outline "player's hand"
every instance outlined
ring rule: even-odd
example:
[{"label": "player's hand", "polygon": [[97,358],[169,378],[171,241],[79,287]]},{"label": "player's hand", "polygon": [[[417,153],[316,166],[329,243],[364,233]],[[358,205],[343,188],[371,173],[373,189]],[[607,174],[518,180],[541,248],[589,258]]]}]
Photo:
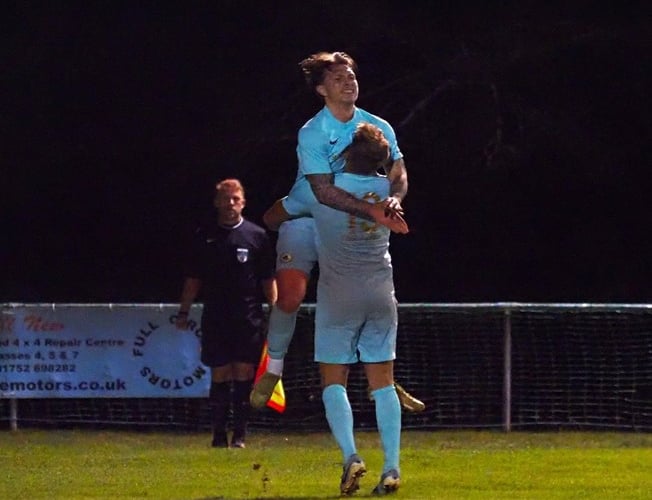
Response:
[{"label": "player's hand", "polygon": [[384,201],[382,202],[378,202],[371,205],[371,212],[370,214],[373,218],[375,222],[387,227],[393,232],[401,234],[407,234],[409,230],[407,223],[400,212],[393,212],[388,209]]},{"label": "player's hand", "polygon": [[387,198],[382,202],[385,206],[387,215],[392,218],[397,215],[403,216],[404,214],[403,208],[402,208],[400,199],[392,196]]}]

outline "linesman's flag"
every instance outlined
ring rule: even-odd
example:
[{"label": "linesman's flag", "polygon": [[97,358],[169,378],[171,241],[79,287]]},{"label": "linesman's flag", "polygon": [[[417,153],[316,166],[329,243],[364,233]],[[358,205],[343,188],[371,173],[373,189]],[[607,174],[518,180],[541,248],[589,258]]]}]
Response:
[{"label": "linesman's flag", "polygon": [[[266,405],[270,408],[280,413],[284,412],[286,408],[286,402],[282,379],[279,379],[275,387],[272,395]],[[269,361],[268,348],[267,340],[265,342],[255,377],[255,384],[265,372]]]}]

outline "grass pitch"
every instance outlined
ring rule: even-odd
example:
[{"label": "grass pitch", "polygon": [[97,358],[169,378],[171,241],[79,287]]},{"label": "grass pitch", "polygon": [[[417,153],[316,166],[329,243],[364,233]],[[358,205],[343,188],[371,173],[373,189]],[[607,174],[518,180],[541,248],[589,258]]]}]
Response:
[{"label": "grass pitch", "polygon": [[[209,434],[70,430],[62,431],[20,430],[16,432],[0,431],[0,499],[176,499],[180,500],[239,499],[315,499],[338,498],[341,457],[332,437],[325,433],[250,433],[246,449],[212,449]],[[402,485],[395,498],[412,499],[652,499],[652,434],[593,432],[502,433],[489,431],[431,432],[403,431],[401,460]],[[360,491],[352,497],[368,497],[381,472],[382,458],[377,432],[357,432],[358,451],[367,463],[368,473],[362,480]]]}]

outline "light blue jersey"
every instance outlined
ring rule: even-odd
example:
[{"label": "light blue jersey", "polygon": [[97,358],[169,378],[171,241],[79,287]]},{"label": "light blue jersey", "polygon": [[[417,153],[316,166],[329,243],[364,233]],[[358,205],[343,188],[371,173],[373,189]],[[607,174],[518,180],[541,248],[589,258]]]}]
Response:
[{"label": "light blue jersey", "polygon": [[327,174],[343,172],[344,167],[344,160],[342,153],[346,147],[351,144],[357,125],[364,122],[370,123],[380,128],[389,143],[391,160],[396,160],[403,157],[398,145],[395,132],[389,123],[381,118],[359,108],[355,108],[352,119],[347,122],[342,122],[333,116],[328,108],[324,107],[299,130],[297,147],[298,169],[296,180],[289,194],[283,201],[284,209],[294,217],[307,215],[305,205],[313,202],[312,191],[304,175],[317,174]]},{"label": "light blue jersey", "polygon": [[381,129],[390,146],[390,154],[393,161],[403,157],[398,145],[395,132],[389,123],[381,118],[356,107],[352,119],[344,123],[335,118],[328,108],[324,107],[300,129],[298,136],[297,156],[299,165],[296,180],[289,194],[282,201],[284,209],[295,219],[281,225],[277,241],[277,269],[298,269],[309,275],[316,264],[317,249],[309,206],[316,202],[312,189],[305,177],[306,174],[326,174],[342,172],[344,165],[343,150],[351,144],[357,125],[363,122],[367,122],[377,126]]},{"label": "light blue jersey", "polygon": [[328,108],[324,107],[299,130],[297,152],[299,166],[297,180],[308,174],[326,174],[342,172],[344,168],[344,160],[341,154],[346,147],[351,144],[357,125],[363,122],[371,123],[381,129],[390,146],[390,155],[393,160],[402,158],[402,154],[398,147],[395,132],[388,122],[375,115],[356,107],[352,119],[347,122],[342,122],[335,118]]},{"label": "light blue jersey", "polygon": [[[315,342],[315,361],[342,364],[354,363],[359,360],[367,363],[393,360],[395,356],[397,317],[389,243],[390,230],[383,226],[322,205],[315,200],[310,207],[318,236],[320,273],[317,291],[317,298]],[[386,198],[389,193],[389,182],[385,176],[365,176],[347,173],[335,175],[335,185],[361,199],[376,202]]]},{"label": "light blue jersey", "polygon": [[306,174],[326,174],[342,172],[344,165],[343,150],[351,144],[358,123],[368,122],[380,128],[390,145],[390,156],[394,161],[403,157],[398,145],[395,132],[389,123],[381,118],[359,108],[355,108],[353,118],[344,124],[336,118],[326,106],[300,128],[298,136],[297,156],[299,165],[296,180],[289,194],[282,201],[284,209],[296,219],[281,224],[277,241],[277,270],[288,269],[300,270],[309,276],[316,263],[317,249],[313,224],[308,207],[316,202],[312,189],[305,177]]},{"label": "light blue jersey", "polygon": [[[337,288],[351,283],[355,288],[364,287],[391,287],[392,279],[392,270],[389,249],[390,230],[384,226],[329,207],[316,201],[309,207],[314,219],[319,240],[320,283],[323,283],[323,292],[330,292],[331,288],[335,294],[341,297],[343,290]],[[335,185],[357,197],[371,203],[378,202],[387,197],[389,192],[389,182],[385,176],[367,176],[348,173],[342,173],[335,176]]]}]

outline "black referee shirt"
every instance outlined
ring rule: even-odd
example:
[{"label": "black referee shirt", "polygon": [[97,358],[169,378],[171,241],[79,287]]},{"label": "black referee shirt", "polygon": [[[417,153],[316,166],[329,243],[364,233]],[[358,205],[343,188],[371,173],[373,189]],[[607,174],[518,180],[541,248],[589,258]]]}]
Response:
[{"label": "black referee shirt", "polygon": [[204,314],[229,323],[246,320],[253,325],[259,324],[263,317],[262,304],[266,301],[260,281],[273,278],[275,268],[275,256],[269,236],[262,227],[243,219],[240,224],[232,228],[219,225],[216,220],[202,224],[195,232],[189,257],[186,264],[186,276],[202,280],[201,294],[204,305]]}]

